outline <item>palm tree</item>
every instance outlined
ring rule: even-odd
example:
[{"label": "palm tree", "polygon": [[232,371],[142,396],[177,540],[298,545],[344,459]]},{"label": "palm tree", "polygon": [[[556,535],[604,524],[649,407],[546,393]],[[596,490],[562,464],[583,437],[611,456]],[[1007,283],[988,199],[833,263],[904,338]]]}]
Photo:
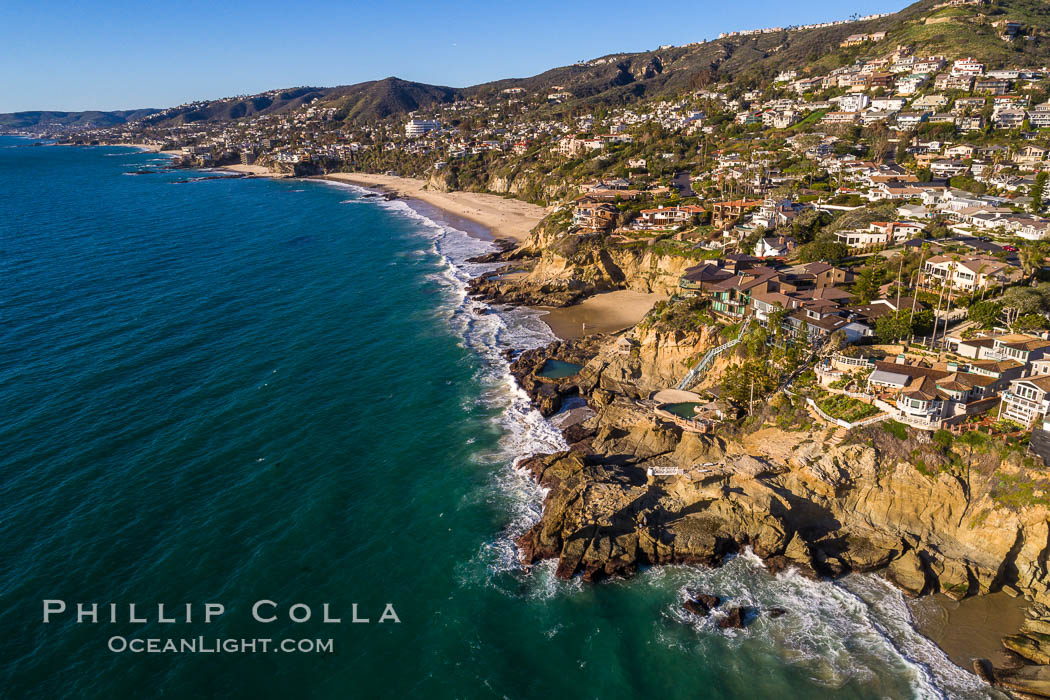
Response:
[{"label": "palm tree", "polygon": [[[959,255],[951,255],[952,266],[944,283],[941,288],[941,292],[937,300],[937,311],[933,313],[933,332],[929,337],[929,351],[933,353],[933,342],[937,340],[937,326],[939,318],[941,314],[941,299],[945,296],[944,291],[948,287],[948,299],[945,305],[945,314],[947,314],[947,309],[951,304],[951,292],[950,287],[955,278],[955,274],[959,271]],[[946,318],[944,322],[944,327],[948,328],[948,321]]]}]

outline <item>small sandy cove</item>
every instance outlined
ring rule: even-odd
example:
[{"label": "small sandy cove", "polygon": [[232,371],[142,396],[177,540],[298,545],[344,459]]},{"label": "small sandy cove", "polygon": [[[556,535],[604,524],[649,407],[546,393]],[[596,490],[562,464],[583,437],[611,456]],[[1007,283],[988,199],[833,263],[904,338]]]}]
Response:
[{"label": "small sandy cove", "polygon": [[610,333],[617,332],[636,325],[657,302],[666,299],[666,295],[626,290],[621,290],[594,295],[575,305],[557,308],[538,307],[549,312],[541,317],[558,337],[565,340],[595,333]]},{"label": "small sandy cove", "polygon": [[547,211],[543,207],[514,199],[492,194],[457,191],[452,193],[426,189],[424,180],[375,174],[355,173],[334,173],[324,176],[328,179],[344,181],[353,184],[394,192],[402,196],[418,199],[450,213],[475,222],[489,229],[495,238],[509,238],[521,243],[531,230],[545,215]]},{"label": "small sandy cove", "polygon": [[261,175],[278,178],[287,176],[272,171],[268,167],[260,165],[252,165],[233,164],[221,166],[222,169],[246,174]]}]

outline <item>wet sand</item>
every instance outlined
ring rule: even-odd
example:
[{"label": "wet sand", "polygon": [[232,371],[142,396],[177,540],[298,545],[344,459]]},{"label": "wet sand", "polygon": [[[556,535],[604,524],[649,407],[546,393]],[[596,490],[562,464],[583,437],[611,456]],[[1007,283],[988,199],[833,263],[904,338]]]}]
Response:
[{"label": "wet sand", "polygon": [[375,189],[395,192],[400,195],[419,200],[488,228],[495,237],[511,239],[522,243],[531,230],[546,214],[546,210],[542,207],[515,199],[492,194],[459,191],[448,192],[426,189],[426,184],[423,180],[375,174],[355,173],[335,173],[324,176],[325,179],[337,180]]},{"label": "wet sand", "polygon": [[941,593],[909,602],[918,631],[938,645],[954,663],[967,670],[973,670],[973,660],[978,658],[989,659],[995,666],[1014,665],[1016,659],[1002,648],[1001,637],[1018,632],[1025,618],[1024,611],[1028,603],[1021,597],[1015,598],[1001,592],[968,598],[958,602]]},{"label": "wet sand", "polygon": [[557,308],[545,307],[537,307],[548,312],[542,318],[557,336],[563,340],[580,337],[593,333],[612,333],[634,326],[640,321],[656,302],[667,299],[666,295],[645,293],[628,290],[621,290],[593,296],[574,306]]}]

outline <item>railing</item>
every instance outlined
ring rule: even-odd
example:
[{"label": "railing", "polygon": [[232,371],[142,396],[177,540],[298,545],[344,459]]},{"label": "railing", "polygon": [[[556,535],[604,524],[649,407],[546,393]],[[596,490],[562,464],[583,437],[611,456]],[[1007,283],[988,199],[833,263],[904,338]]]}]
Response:
[{"label": "railing", "polygon": [[806,397],[806,402],[824,421],[837,425],[846,429],[850,429],[878,422],[883,421],[891,417],[889,414],[883,413],[868,417],[851,423],[842,419],[834,418],[822,410],[813,399]]},{"label": "railing", "polygon": [[869,358],[861,357],[851,357],[844,355],[841,353],[836,353],[831,359],[832,362],[849,366],[862,367],[867,367],[874,363]]},{"label": "railing", "polygon": [[748,317],[744,322],[741,327],[736,338],[708,351],[697,364],[686,375],[679,383],[676,388],[680,390],[687,390],[698,382],[701,375],[715,358],[723,352],[735,346],[740,342],[753,317]]},{"label": "railing", "polygon": [[654,410],[656,416],[662,419],[673,423],[683,429],[692,432],[706,433],[710,431],[713,424],[711,420],[700,418],[686,418],[679,416],[657,406]]},{"label": "railing", "polygon": [[[806,403],[823,421],[839,426],[848,430],[854,428],[883,421],[893,417],[890,413],[897,409],[878,399],[874,399],[873,404],[884,412],[851,423],[842,419],[835,418],[823,411],[812,398],[804,397]],[[784,388],[785,393],[793,397],[799,397],[796,393]],[[865,394],[859,394],[855,396],[869,397]],[[849,392],[840,392],[850,396]]]},{"label": "railing", "polygon": [[681,469],[678,467],[651,467],[647,470],[648,476],[676,476],[681,473]]},{"label": "railing", "polygon": [[939,418],[931,419],[924,418],[905,413],[898,409],[893,417],[894,419],[913,427],[925,430],[937,430],[943,425],[943,419]]}]

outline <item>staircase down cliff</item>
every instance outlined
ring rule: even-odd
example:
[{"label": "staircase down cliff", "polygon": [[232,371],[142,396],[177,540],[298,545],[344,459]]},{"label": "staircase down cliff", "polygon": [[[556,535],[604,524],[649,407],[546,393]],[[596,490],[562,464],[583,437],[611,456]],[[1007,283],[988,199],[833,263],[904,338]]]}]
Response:
[{"label": "staircase down cliff", "polygon": [[[825,432],[762,427],[743,434],[730,425],[716,434],[693,433],[657,416],[651,393],[674,385],[695,357],[720,341],[709,331],[689,333],[643,324],[624,337],[593,340],[577,361],[590,357],[576,378],[553,391],[580,394],[590,407],[589,417],[564,432],[572,448],[557,454],[532,456],[522,464],[547,490],[542,517],[518,542],[524,564],[555,558],[559,577],[582,576],[586,581],[631,574],[641,566],[678,563],[718,566],[726,555],[749,547],[776,573],[790,566],[814,577],[833,578],[853,572],[879,571],[911,596],[942,592],[958,598],[1006,589],[1031,601],[1029,628],[1003,641],[1022,660],[1050,665],[1050,511],[1036,486],[1046,484],[1043,473],[1033,473],[1019,456],[969,452],[954,471],[914,457],[930,447],[923,433],[902,440],[877,424],[852,431],[841,444],[825,443]],[[1038,696],[1041,680],[1050,670],[983,669],[987,679]],[[525,387],[535,393],[528,368],[542,366],[542,349],[517,369]],[[1028,484],[1014,500],[1007,497],[1009,483]]]}]

